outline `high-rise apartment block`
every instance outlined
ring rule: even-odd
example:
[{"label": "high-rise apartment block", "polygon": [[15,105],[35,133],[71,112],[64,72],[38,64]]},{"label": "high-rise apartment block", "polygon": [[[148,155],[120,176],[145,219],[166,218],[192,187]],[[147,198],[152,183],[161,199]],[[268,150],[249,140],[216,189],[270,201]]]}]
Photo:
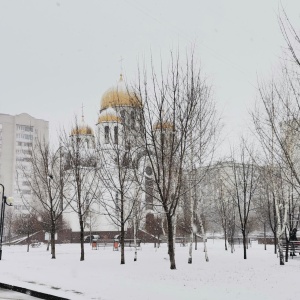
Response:
[{"label": "high-rise apartment block", "polygon": [[14,206],[15,210],[23,211],[26,210],[21,195],[29,200],[30,200],[31,196],[30,184],[26,180],[26,178],[22,178],[22,174],[19,173],[18,183],[17,185],[18,166],[22,165],[26,167],[30,167],[29,158],[36,139],[44,140],[48,143],[49,135],[49,122],[41,119],[37,119],[25,113],[14,116],[0,113],[0,183],[4,185],[5,189],[5,196],[14,196]]}]

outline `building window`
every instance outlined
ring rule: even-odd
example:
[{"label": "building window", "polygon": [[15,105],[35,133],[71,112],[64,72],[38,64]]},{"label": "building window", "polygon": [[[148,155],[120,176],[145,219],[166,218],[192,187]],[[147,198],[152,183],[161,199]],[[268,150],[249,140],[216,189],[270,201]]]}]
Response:
[{"label": "building window", "polygon": [[33,140],[33,136],[29,134],[23,134],[17,133],[19,134],[16,134],[17,139],[18,138],[30,140]]},{"label": "building window", "polygon": [[149,176],[153,175],[152,174],[152,168],[149,166],[147,166],[145,170],[146,174]]},{"label": "building window", "polygon": [[105,126],[104,131],[105,129],[105,143],[108,144],[109,142],[109,126]]},{"label": "building window", "polygon": [[[20,146],[22,146],[22,144],[27,147],[32,147],[32,143],[25,142],[21,143],[23,142],[20,142]],[[18,144],[19,146],[19,141]]]},{"label": "building window", "polygon": [[17,130],[22,131],[33,132],[33,126],[30,126],[17,124],[16,127],[17,125]]},{"label": "building window", "polygon": [[118,144],[118,128],[116,125],[114,128],[114,143],[117,144]]}]

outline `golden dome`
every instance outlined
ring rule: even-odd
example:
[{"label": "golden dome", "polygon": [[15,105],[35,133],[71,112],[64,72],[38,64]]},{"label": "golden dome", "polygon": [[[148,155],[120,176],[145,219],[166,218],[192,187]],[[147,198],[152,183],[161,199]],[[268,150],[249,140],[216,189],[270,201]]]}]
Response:
[{"label": "golden dome", "polygon": [[113,87],[106,91],[102,97],[100,105],[100,111],[109,107],[128,106],[140,108],[142,105],[141,101],[138,98],[135,94],[129,91],[124,82],[121,73],[120,78],[120,79],[117,85],[118,86]]},{"label": "golden dome", "polygon": [[72,135],[94,135],[93,131],[89,126],[83,125],[85,126],[76,126],[76,127],[72,129],[71,134]]},{"label": "golden dome", "polygon": [[153,130],[165,130],[169,129],[173,130],[174,128],[173,124],[171,122],[167,121],[161,123],[160,122],[156,122],[153,126]]}]

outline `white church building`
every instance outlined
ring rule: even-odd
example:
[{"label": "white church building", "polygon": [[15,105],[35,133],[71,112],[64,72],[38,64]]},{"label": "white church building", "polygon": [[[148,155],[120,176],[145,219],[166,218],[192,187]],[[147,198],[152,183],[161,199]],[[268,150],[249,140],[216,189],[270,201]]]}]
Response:
[{"label": "white church building", "polygon": [[[136,225],[143,233],[147,215],[157,215],[158,211],[154,210],[152,170],[140,148],[140,139],[143,128],[141,118],[141,112],[142,104],[138,97],[129,90],[124,81],[121,74],[118,83],[106,91],[101,98],[98,121],[94,129],[85,123],[83,118],[72,130],[69,138],[71,144],[80,141],[80,146],[86,162],[84,169],[86,173],[85,177],[93,184],[88,185],[88,190],[81,192],[86,194],[82,199],[80,211],[83,215],[85,236],[92,234],[97,234],[104,238],[111,238],[120,232],[121,221],[125,222],[125,230]],[[70,227],[73,235],[80,232],[80,226],[78,214],[78,205],[74,196],[74,201],[63,214],[63,218]],[[71,163],[67,161],[67,165],[72,168]]]}]

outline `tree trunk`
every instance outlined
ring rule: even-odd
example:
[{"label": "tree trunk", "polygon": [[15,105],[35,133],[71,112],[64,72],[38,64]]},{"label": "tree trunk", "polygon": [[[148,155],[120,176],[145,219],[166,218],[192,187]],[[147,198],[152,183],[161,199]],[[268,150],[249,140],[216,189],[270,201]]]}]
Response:
[{"label": "tree trunk", "polygon": [[56,230],[55,226],[55,222],[53,221],[51,225],[51,249],[52,259],[56,259],[55,246],[55,234]]},{"label": "tree trunk", "polygon": [[136,221],[135,217],[133,223],[134,237],[135,253],[134,257],[134,261],[137,261],[137,232],[136,225]]},{"label": "tree trunk", "polygon": [[289,246],[289,242],[286,238],[286,242],[285,257],[285,262],[288,262],[288,257],[289,251],[288,250]]},{"label": "tree trunk", "polygon": [[284,261],[284,256],[282,247],[280,239],[278,239],[278,247],[279,255],[280,265],[284,265],[285,264]]},{"label": "tree trunk", "polygon": [[227,251],[228,250],[227,245],[227,232],[226,227],[227,229],[226,219],[225,222],[224,230],[225,244],[225,250]]},{"label": "tree trunk", "polygon": [[175,214],[174,217],[172,224],[173,224],[173,236],[172,234],[173,238],[173,244],[174,252],[175,254],[176,243],[176,239],[175,241],[176,236],[177,226],[177,214]]},{"label": "tree trunk", "polygon": [[172,218],[169,214],[166,214],[168,230],[167,236],[168,234],[168,251],[170,262],[170,269],[176,269],[175,257],[174,240],[174,232]]},{"label": "tree trunk", "polygon": [[[125,258],[124,243],[125,231],[124,227],[124,223],[121,217],[122,222],[121,220],[121,232],[120,237],[121,259],[121,265],[124,264],[125,264]],[[122,215],[122,212],[121,213]]]},{"label": "tree trunk", "polygon": [[[277,235],[278,249],[279,253],[280,265],[284,265],[284,257],[282,245],[282,237],[286,230],[287,214],[287,209],[286,205],[282,205],[284,206],[280,208],[278,202],[276,202],[276,206],[277,222]],[[281,218],[281,212],[283,216],[282,220]],[[282,208],[282,212],[281,210]]]},{"label": "tree trunk", "polygon": [[243,241],[243,245],[244,259],[247,259],[247,243],[246,234],[245,230],[242,230]]},{"label": "tree trunk", "polygon": [[188,263],[191,264],[192,264],[192,256],[193,240],[193,230],[190,234],[190,239],[189,248],[189,252]]},{"label": "tree trunk", "polygon": [[30,246],[29,237],[29,229],[27,232],[27,252],[29,252],[29,244]]},{"label": "tree trunk", "polygon": [[121,208],[120,212],[121,228],[120,240],[121,250],[121,265],[124,264],[125,264],[125,255],[124,246],[125,232],[124,215],[124,196],[122,192],[121,195]]},{"label": "tree trunk", "polygon": [[[287,229],[285,229],[285,239],[286,243],[285,252],[285,262],[288,262],[289,253],[288,249],[289,249],[290,236],[290,232],[288,235],[287,233]],[[291,253],[292,255],[292,252]]]},{"label": "tree trunk", "polygon": [[275,231],[273,232],[274,238],[274,254],[277,254],[277,231]]},{"label": "tree trunk", "polygon": [[274,228],[273,232],[274,238],[274,254],[277,254],[277,238],[278,224],[276,210],[276,203],[274,195],[273,196],[273,207],[274,223]]},{"label": "tree trunk", "polygon": [[80,221],[79,219],[80,227],[80,242],[81,250],[80,261],[84,261],[84,226],[83,221],[81,213],[79,217]]},{"label": "tree trunk", "polygon": [[264,250],[267,250],[266,243],[266,224],[264,221]]},{"label": "tree trunk", "polygon": [[206,240],[207,242],[206,232],[205,232],[201,216],[199,214],[198,218],[199,218],[200,227],[203,239],[204,246],[205,258],[206,262],[210,261],[209,260],[207,250]]},{"label": "tree trunk", "polygon": [[192,257],[193,243],[193,239],[194,231],[193,233],[194,219],[194,214],[193,210],[194,206],[193,200],[191,197],[191,221],[190,219],[191,225],[190,223],[191,228],[190,237],[189,248],[189,252],[188,263],[191,264],[192,264]]}]

